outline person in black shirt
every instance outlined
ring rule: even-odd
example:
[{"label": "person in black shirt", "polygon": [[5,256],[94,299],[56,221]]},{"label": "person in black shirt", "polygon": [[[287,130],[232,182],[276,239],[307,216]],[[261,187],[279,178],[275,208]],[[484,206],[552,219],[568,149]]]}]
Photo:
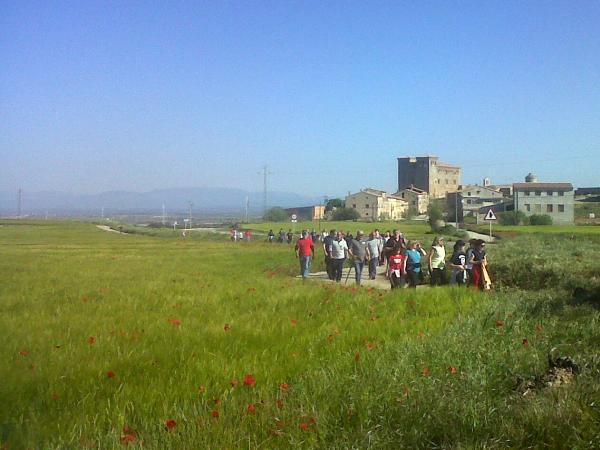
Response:
[{"label": "person in black shirt", "polygon": [[452,270],[451,272],[450,283],[451,284],[465,285],[467,280],[466,273],[466,266],[465,241],[459,240],[454,244],[453,254],[450,260],[450,264],[449,265]]},{"label": "person in black shirt", "polygon": [[323,238],[323,248],[325,256],[325,264],[327,273],[330,280],[334,280],[333,270],[332,266],[331,257],[331,250],[332,242],[335,238],[336,234],[336,229],[331,229],[329,235]]}]

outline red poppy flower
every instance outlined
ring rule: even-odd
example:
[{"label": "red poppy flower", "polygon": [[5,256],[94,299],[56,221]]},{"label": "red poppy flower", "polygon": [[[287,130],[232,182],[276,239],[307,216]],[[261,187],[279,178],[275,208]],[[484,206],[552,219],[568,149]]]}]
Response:
[{"label": "red poppy flower", "polygon": [[217,398],[218,399],[214,399],[214,403],[217,407],[218,406],[221,404],[221,400]]},{"label": "red poppy flower", "polygon": [[226,331],[226,332],[231,330],[231,325],[229,323],[225,323],[224,327],[224,331]]},{"label": "red poppy flower", "polygon": [[174,326],[179,326],[181,325],[181,321],[175,318],[172,318],[168,319],[169,323]]},{"label": "red poppy flower", "polygon": [[528,347],[529,346],[529,342],[527,338],[524,338],[522,341],[522,345],[525,347]]},{"label": "red poppy flower", "polygon": [[218,410],[214,410],[211,412],[211,416],[215,418],[219,418],[220,414]]},{"label": "red poppy flower", "polygon": [[91,345],[95,343],[96,341],[96,337],[94,336],[89,336],[87,340],[87,342]]},{"label": "red poppy flower", "polygon": [[165,423],[167,430],[170,431],[175,428],[177,424],[175,420],[173,419],[167,419]]},{"label": "red poppy flower", "polygon": [[423,366],[422,372],[423,376],[428,377],[430,374],[430,370],[426,365],[424,368]]},{"label": "red poppy flower", "polygon": [[24,357],[28,356],[29,352],[29,351],[23,349],[23,350],[20,351],[19,354]]},{"label": "red poppy flower", "polygon": [[256,381],[255,377],[251,374],[246,374],[244,380],[244,385],[251,387],[255,386],[256,382]]},{"label": "red poppy flower", "polygon": [[111,379],[115,377],[115,373],[112,371],[107,371],[106,374],[108,378],[112,378]]},{"label": "red poppy flower", "polygon": [[504,325],[504,321],[500,320],[496,320],[495,323],[496,327],[502,327]]},{"label": "red poppy flower", "polygon": [[421,338],[425,337],[425,332],[424,334],[421,330],[420,332],[419,330],[418,337]]},{"label": "red poppy flower", "polygon": [[309,429],[309,425],[307,423],[303,422],[299,424],[299,428],[304,431],[307,431]]},{"label": "red poppy flower", "polygon": [[279,385],[280,390],[283,391],[287,391],[289,389],[289,385],[287,383],[283,383]]},{"label": "red poppy flower", "polygon": [[315,418],[311,418],[309,422],[310,422],[311,425],[316,425],[316,420]]},{"label": "red poppy flower", "polygon": [[454,375],[458,373],[457,368],[453,366],[450,366],[449,369],[450,374],[453,374]]},{"label": "red poppy flower", "polygon": [[373,342],[367,342],[367,344],[366,345],[369,350],[373,350],[373,349],[377,348],[377,344]]},{"label": "red poppy flower", "polygon": [[359,352],[356,352],[354,357],[354,361],[359,363],[361,356]]},{"label": "red poppy flower", "polygon": [[125,425],[123,429],[123,434],[120,439],[122,444],[126,446],[130,443],[134,444],[137,440],[137,432],[131,429],[129,426]]},{"label": "red poppy flower", "polygon": [[284,405],[284,401],[282,399],[278,399],[276,402],[277,408],[279,409],[283,409]]},{"label": "red poppy flower", "polygon": [[256,412],[256,406],[253,404],[249,404],[247,408],[247,412],[251,414]]},{"label": "red poppy flower", "polygon": [[231,386],[234,387],[238,385],[239,383],[240,382],[236,379],[234,379],[230,381]]},{"label": "red poppy flower", "polygon": [[296,325],[297,327],[297,323],[298,323],[296,319],[291,319],[291,326],[295,327]]}]

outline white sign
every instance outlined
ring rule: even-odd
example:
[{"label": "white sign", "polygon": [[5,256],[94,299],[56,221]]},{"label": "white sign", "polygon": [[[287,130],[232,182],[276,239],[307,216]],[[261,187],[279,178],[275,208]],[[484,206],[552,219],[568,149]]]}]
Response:
[{"label": "white sign", "polygon": [[292,214],[291,219],[295,221],[297,219],[297,215],[296,214]]},{"label": "white sign", "polygon": [[484,219],[485,220],[497,220],[497,218],[492,209],[489,209]]}]

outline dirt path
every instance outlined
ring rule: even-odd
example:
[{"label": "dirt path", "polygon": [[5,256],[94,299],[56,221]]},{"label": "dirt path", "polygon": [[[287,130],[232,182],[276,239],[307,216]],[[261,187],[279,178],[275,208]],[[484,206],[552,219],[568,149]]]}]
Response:
[{"label": "dirt path", "polygon": [[96,225],[97,227],[98,228],[104,231],[113,232],[120,234],[126,234],[113,229],[106,225]]}]

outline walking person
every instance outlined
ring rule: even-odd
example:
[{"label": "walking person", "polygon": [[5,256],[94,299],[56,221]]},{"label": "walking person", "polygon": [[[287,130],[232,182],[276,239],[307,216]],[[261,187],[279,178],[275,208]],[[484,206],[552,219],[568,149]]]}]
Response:
[{"label": "walking person", "polygon": [[415,241],[410,241],[406,253],[407,259],[406,266],[407,280],[410,288],[416,288],[422,278],[421,261],[423,257],[427,256],[426,250],[422,249],[420,242]]},{"label": "walking person", "polygon": [[311,264],[311,260],[314,255],[314,245],[312,240],[309,235],[307,230],[303,230],[300,239],[296,242],[295,249],[296,257],[299,258],[300,266],[300,272],[303,279],[309,278]]},{"label": "walking person", "polygon": [[285,234],[284,230],[282,228],[279,230],[278,237],[278,242],[280,243],[284,243],[286,235]]},{"label": "walking person", "polygon": [[357,285],[361,284],[362,273],[364,266],[366,257],[367,249],[367,244],[363,240],[364,235],[363,231],[359,230],[356,235],[356,239],[352,239],[349,251],[350,256],[353,258],[353,262],[355,271],[355,280]]},{"label": "walking person", "polygon": [[469,248],[466,253],[466,262],[467,284],[472,287],[473,284],[473,264],[470,262],[473,256],[473,252],[477,243],[477,239],[473,238],[469,240]]},{"label": "walking person", "polygon": [[369,279],[374,280],[376,279],[377,272],[377,268],[379,264],[380,254],[380,248],[381,241],[377,238],[375,234],[377,231],[369,233],[369,239],[367,242],[367,256],[369,275]]},{"label": "walking person", "polygon": [[269,243],[273,243],[274,237],[274,233],[272,229],[270,229],[268,233],[268,241]]},{"label": "walking person", "polygon": [[466,244],[463,240],[458,240],[455,244],[453,249],[453,253],[450,260],[449,265],[451,269],[450,283],[451,285],[456,284],[463,286],[466,285],[467,276],[466,267],[466,257],[465,248]]},{"label": "walking person", "polygon": [[445,254],[445,245],[444,247],[445,240],[442,236],[434,238],[429,256],[430,284],[433,286],[444,285]]},{"label": "walking person", "polygon": [[389,268],[389,278],[392,290],[393,289],[404,287],[405,283],[406,275],[406,257],[403,245],[398,244],[393,250],[391,255],[388,260],[389,262],[388,266]]},{"label": "walking person", "polygon": [[479,238],[475,243],[475,245],[471,257],[468,262],[472,265],[472,272],[473,276],[472,285],[477,288],[482,290],[485,289],[483,271],[484,268],[487,264],[487,258],[485,248],[485,242]]},{"label": "walking person", "polygon": [[287,234],[287,243],[290,244],[292,243],[293,237],[293,233],[291,229],[290,228]]},{"label": "walking person", "polygon": [[323,240],[323,248],[325,257],[325,261],[326,271],[330,280],[334,280],[332,265],[332,258],[331,254],[332,250],[332,243],[335,239],[336,234],[336,230],[331,229],[329,235],[325,236]]},{"label": "walking person", "polygon": [[338,231],[336,234],[336,238],[332,241],[331,250],[331,254],[332,274],[333,278],[336,282],[340,282],[342,277],[343,266],[348,254],[348,247],[346,241],[343,237],[342,232]]}]

